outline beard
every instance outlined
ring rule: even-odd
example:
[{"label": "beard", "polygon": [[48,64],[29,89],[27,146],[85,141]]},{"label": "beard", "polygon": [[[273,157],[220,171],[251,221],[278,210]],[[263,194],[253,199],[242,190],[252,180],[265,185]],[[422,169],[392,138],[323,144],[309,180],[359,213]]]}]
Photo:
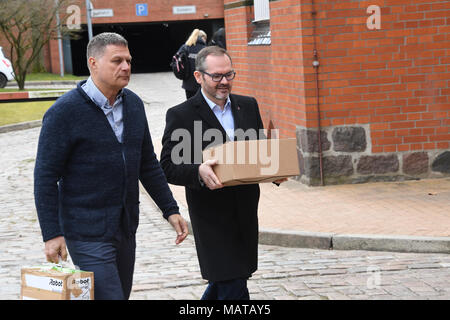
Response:
[{"label": "beard", "polygon": [[[222,100],[226,100],[228,97],[231,91],[231,87],[228,83],[227,85],[220,84],[215,87],[216,90],[214,95],[216,99]],[[222,91],[225,90],[227,91]]]}]

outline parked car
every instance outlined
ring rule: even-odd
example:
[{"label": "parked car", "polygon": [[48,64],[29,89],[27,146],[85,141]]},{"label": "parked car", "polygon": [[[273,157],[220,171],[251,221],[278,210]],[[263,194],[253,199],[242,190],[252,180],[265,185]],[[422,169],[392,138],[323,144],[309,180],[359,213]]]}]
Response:
[{"label": "parked car", "polygon": [[12,66],[10,60],[5,57],[2,50],[2,47],[0,47],[0,88],[4,88],[6,86],[7,82],[14,79],[14,74]]}]

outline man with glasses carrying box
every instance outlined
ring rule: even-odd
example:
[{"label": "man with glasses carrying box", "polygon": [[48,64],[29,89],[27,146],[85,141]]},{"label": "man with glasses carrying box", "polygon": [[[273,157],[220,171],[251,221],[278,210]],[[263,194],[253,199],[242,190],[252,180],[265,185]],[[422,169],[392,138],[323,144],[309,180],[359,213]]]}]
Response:
[{"label": "man with glasses carrying box", "polygon": [[[263,126],[256,100],[252,97],[231,94],[232,84],[236,74],[232,67],[231,58],[225,49],[215,46],[203,48],[197,55],[195,77],[201,88],[196,95],[183,103],[169,109],[166,115],[166,126],[162,141],[161,164],[169,183],[184,186],[202,275],[210,283],[201,299],[224,300],[246,300],[250,299],[246,281],[257,269],[258,227],[257,211],[260,192],[258,184],[241,185],[225,188],[214,173],[212,167],[218,162],[209,160],[202,163],[202,150],[211,144],[204,132],[215,130],[220,133],[222,141],[213,141],[220,144],[241,138],[234,131],[241,128],[244,132],[250,129],[257,133],[262,132]],[[179,130],[189,133],[190,138],[180,142],[177,138]],[[180,149],[179,143],[184,144],[183,148],[182,161],[177,157]],[[254,138],[264,138],[262,135]],[[184,154],[190,151],[189,155]]]}]

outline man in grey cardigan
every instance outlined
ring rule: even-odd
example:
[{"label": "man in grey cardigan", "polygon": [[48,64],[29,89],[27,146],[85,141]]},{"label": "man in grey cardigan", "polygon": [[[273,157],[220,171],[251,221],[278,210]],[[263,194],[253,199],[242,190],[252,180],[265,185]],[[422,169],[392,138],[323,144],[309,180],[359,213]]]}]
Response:
[{"label": "man in grey cardigan", "polygon": [[168,186],[165,176],[155,155],[142,100],[135,94],[124,87],[128,84],[131,72],[131,57],[126,39],[116,33],[101,33],[88,43],[87,56],[90,75],[89,80],[80,82],[77,87],[58,99],[44,116],[38,146],[35,170],[35,203],[45,245],[45,252],[48,262],[58,262],[59,256],[65,260],[67,256],[66,244],[74,263],[84,271],[94,271],[95,299],[128,299],[131,291],[135,259],[135,238],[139,217],[139,180],[177,233],[176,244],[181,243],[188,234],[187,223],[179,213],[179,209]]}]

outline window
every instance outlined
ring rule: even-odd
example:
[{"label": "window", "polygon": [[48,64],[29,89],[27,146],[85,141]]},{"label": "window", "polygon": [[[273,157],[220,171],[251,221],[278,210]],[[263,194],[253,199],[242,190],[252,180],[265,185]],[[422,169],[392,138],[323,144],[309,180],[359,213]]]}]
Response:
[{"label": "window", "polygon": [[253,28],[248,44],[253,46],[258,45],[271,45],[270,16],[270,11],[269,0],[254,0],[254,19],[252,22]]}]

